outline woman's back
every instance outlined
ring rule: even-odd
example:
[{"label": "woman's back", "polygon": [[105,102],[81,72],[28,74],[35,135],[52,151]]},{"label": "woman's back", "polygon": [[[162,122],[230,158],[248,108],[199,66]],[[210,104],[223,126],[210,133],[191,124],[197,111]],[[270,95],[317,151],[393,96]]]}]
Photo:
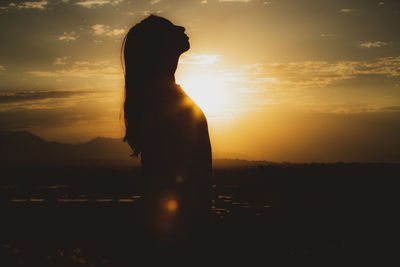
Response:
[{"label": "woman's back", "polygon": [[175,218],[182,229],[182,223],[186,224],[191,220],[206,216],[211,205],[211,191],[212,165],[211,148],[206,117],[201,110],[183,91],[180,86],[176,85],[168,88],[161,88],[162,93],[152,98],[150,97],[143,120],[146,126],[142,129],[147,133],[144,137],[141,157],[143,173],[146,185],[145,196],[148,204],[147,208],[156,216],[152,218],[161,224],[160,218],[171,219]]},{"label": "woman's back", "polygon": [[[160,89],[161,93],[156,96],[158,97],[150,96],[143,114],[143,134],[142,162],[144,171],[158,171],[158,166],[168,165],[175,174],[179,175],[179,172],[184,172],[193,173],[193,168],[200,168],[207,173],[211,174],[211,148],[208,131],[207,121],[202,111],[183,91],[178,85]],[[146,164],[151,164],[151,170],[147,168]]]}]

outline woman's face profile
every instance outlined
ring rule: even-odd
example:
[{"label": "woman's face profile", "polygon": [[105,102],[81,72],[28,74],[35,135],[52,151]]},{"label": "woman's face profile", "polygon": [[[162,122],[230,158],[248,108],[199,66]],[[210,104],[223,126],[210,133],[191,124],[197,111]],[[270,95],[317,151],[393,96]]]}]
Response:
[{"label": "woman's face profile", "polygon": [[164,34],[164,44],[167,50],[171,52],[175,52],[179,53],[179,55],[189,50],[190,46],[189,42],[189,38],[185,33],[185,29],[184,27],[175,25],[168,21],[168,26]]}]

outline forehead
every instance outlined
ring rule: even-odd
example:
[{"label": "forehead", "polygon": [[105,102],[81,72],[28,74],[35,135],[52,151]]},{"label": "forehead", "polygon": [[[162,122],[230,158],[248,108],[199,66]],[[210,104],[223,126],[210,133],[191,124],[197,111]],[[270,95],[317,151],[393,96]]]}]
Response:
[{"label": "forehead", "polygon": [[172,27],[176,27],[176,25],[175,25],[170,21],[166,19],[163,19],[163,23],[165,26]]},{"label": "forehead", "polygon": [[167,24],[173,25],[173,23],[167,19],[162,17],[159,17],[159,20],[164,23]]},{"label": "forehead", "polygon": [[173,24],[172,22],[165,18],[153,15],[151,15],[139,24],[139,28],[143,28],[143,30],[146,29],[150,31],[167,31],[180,27],[178,26]]},{"label": "forehead", "polygon": [[172,23],[172,22],[165,18],[161,17],[155,17],[161,25],[162,24],[165,28],[165,26],[168,27],[178,27],[178,26]]}]

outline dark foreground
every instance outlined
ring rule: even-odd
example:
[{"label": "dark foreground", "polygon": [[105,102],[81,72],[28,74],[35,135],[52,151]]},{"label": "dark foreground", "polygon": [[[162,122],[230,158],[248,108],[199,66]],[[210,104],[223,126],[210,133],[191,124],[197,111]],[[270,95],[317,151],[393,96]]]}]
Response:
[{"label": "dark foreground", "polygon": [[168,240],[148,231],[142,215],[140,170],[133,166],[110,164],[61,164],[9,164],[2,166],[1,192],[0,266],[133,266],[167,264],[191,266],[226,266],[239,263],[244,266],[357,266],[374,263],[379,266],[395,265],[399,254],[398,233],[399,189],[396,182],[400,176],[400,165],[370,164],[282,164],[242,168],[220,168],[215,170],[215,202],[208,217],[203,221],[194,223],[193,231],[181,238]]}]

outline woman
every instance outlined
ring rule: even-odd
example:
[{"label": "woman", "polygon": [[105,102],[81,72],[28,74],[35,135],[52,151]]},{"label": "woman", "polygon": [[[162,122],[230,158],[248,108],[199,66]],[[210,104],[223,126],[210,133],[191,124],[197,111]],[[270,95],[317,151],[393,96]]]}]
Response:
[{"label": "woman", "polygon": [[207,214],[211,201],[211,187],[212,167],[211,148],[206,117],[200,109],[184,92],[180,86],[175,83],[175,73],[180,55],[189,49],[190,45],[184,28],[173,24],[165,18],[151,15],[130,29],[124,40],[123,49],[125,72],[125,93],[124,112],[126,131],[125,139],[133,151],[133,155],[141,157],[142,170],[145,181],[145,192],[144,197],[146,205],[148,222],[152,229],[164,233],[172,233],[181,232],[195,221]]}]

